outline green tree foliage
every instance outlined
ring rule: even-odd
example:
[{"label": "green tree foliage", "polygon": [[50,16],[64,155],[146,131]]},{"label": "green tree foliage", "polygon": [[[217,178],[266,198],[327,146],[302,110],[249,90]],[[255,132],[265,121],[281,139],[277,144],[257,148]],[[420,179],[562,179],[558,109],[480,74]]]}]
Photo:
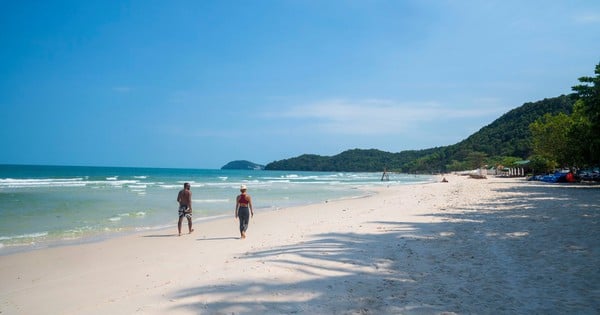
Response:
[{"label": "green tree foliage", "polygon": [[483,167],[486,163],[485,163],[487,156],[487,154],[483,152],[473,151],[468,154],[467,161],[470,169],[474,169]]},{"label": "green tree foliage", "polygon": [[465,161],[461,162],[460,162],[456,160],[452,160],[446,167],[446,170],[450,172],[456,171],[460,171],[464,170],[469,169],[468,162]]},{"label": "green tree foliage", "polygon": [[503,157],[499,160],[501,161],[496,161],[492,164],[496,166],[499,165],[501,165],[507,167],[515,167],[519,164],[516,163],[522,160],[522,159],[517,157],[507,156],[508,157]]},{"label": "green tree foliage", "polygon": [[300,156],[293,158],[276,161],[270,163],[265,166],[265,170],[287,170],[310,171],[332,171],[329,167],[328,162],[330,158],[312,154],[305,154]]},{"label": "green tree foliage", "polygon": [[487,168],[492,167],[500,166],[505,167],[515,167],[517,164],[514,162],[520,161],[524,160],[523,159],[519,157],[503,156],[491,156],[493,157],[488,157],[485,159]]},{"label": "green tree foliage", "polygon": [[572,125],[568,136],[569,138],[571,151],[573,159],[573,165],[582,166],[590,163],[593,164],[598,164],[591,161],[593,161],[591,148],[593,139],[599,137],[593,134],[591,123],[584,111],[585,105],[582,100],[578,100],[575,104],[573,114],[571,115]]},{"label": "green tree foliage", "polygon": [[533,150],[535,155],[559,165],[567,166],[573,163],[572,153],[570,150],[571,145],[569,139],[569,134],[573,125],[573,121],[570,116],[562,113],[556,115],[546,114],[541,118],[531,124],[530,128],[533,135]]},{"label": "green tree foliage", "polygon": [[600,63],[595,66],[595,77],[582,77],[578,79],[582,84],[571,87],[575,92],[578,100],[577,113],[575,119],[576,130],[573,131],[573,140],[581,142],[582,155],[587,156],[589,164],[600,165]]},{"label": "green tree foliage", "polygon": [[532,156],[530,161],[529,166],[533,171],[533,172],[538,174],[543,173],[547,173],[553,171],[557,166],[556,162],[550,160],[541,156]]},{"label": "green tree foliage", "polygon": [[331,157],[327,156],[311,155],[306,154],[298,157],[273,162],[266,165],[265,169],[270,170],[287,170],[310,171],[348,171],[359,172],[363,171],[370,172],[378,172],[386,169],[390,171],[408,172],[409,170],[406,165],[417,160],[422,157],[432,153],[435,149],[403,151],[399,153],[393,153],[372,149],[367,150],[359,149],[352,149]]},{"label": "green tree foliage", "polygon": [[547,114],[532,123],[530,127],[532,134],[534,155],[539,163],[546,162],[547,167],[556,166],[591,166],[600,164],[600,63],[595,68],[596,77],[582,77],[578,79],[582,84],[572,87],[576,93],[571,96],[577,100],[574,105],[572,114],[568,115],[560,113],[555,115]]}]

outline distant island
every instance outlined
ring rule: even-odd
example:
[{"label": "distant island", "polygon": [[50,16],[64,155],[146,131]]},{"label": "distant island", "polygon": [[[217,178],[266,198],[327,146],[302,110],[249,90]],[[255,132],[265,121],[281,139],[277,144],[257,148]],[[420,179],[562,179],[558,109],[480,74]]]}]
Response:
[{"label": "distant island", "polygon": [[220,168],[223,170],[228,170],[226,169],[233,170],[264,170],[265,166],[264,165],[260,165],[249,161],[243,160],[235,160],[237,161],[232,161]]}]

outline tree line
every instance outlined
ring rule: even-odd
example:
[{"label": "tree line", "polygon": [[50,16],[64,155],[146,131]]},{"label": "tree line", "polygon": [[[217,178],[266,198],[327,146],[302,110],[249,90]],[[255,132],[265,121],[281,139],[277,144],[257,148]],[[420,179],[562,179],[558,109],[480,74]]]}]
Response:
[{"label": "tree line", "polygon": [[532,160],[539,169],[548,171],[560,167],[588,167],[600,165],[600,62],[595,68],[595,77],[579,77],[580,84],[572,87],[575,92],[572,96],[574,103],[572,113],[561,113],[553,114],[547,113],[531,124],[533,156]]}]

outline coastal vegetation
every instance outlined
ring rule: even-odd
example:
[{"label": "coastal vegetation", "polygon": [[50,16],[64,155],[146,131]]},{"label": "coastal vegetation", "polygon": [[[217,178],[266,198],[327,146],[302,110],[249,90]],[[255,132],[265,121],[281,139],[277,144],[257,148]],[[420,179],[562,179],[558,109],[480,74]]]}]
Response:
[{"label": "coastal vegetation", "polygon": [[547,113],[531,124],[533,155],[532,159],[546,171],[559,167],[587,167],[600,165],[600,62],[595,68],[595,77],[579,77],[580,84],[571,88],[575,91],[573,95],[574,103],[572,113],[569,115],[562,113],[551,114]]},{"label": "coastal vegetation", "polygon": [[264,169],[264,166],[249,161],[243,160],[235,160],[237,161],[232,161],[221,167],[221,169],[226,170],[224,169],[235,170],[260,170]]},{"label": "coastal vegetation", "polygon": [[372,149],[356,149],[348,150],[334,156],[323,156],[311,154],[307,154],[292,158],[273,162],[266,165],[265,169],[270,170],[336,171],[381,171],[385,169],[392,171],[408,173],[433,173],[471,169],[488,164],[500,164],[508,166],[533,154],[533,136],[528,126],[546,114],[555,115],[561,114],[570,115],[573,109],[573,97],[568,95],[561,96],[532,103],[526,103],[519,107],[510,111],[461,142],[452,145],[421,150],[408,150],[397,153],[393,153]]},{"label": "coastal vegetation", "polygon": [[334,171],[380,171],[385,170],[407,173],[434,173],[472,169],[486,166],[491,167],[501,165],[505,167],[513,167],[525,160],[530,161],[530,168],[540,171],[548,171],[557,167],[586,166],[600,165],[600,63],[595,68],[596,77],[583,77],[579,79],[581,84],[573,87],[575,93],[524,104],[508,112],[459,143],[451,145],[421,150],[410,150],[394,153],[373,149],[356,149],[348,150],[334,156],[323,156],[312,154],[305,154],[297,157],[271,162],[264,167],[268,170]]}]

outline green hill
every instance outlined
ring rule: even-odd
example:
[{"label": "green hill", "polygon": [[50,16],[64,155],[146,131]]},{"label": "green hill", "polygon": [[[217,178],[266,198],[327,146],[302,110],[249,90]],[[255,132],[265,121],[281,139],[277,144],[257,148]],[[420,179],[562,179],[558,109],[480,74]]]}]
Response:
[{"label": "green hill", "polygon": [[508,112],[459,143],[447,146],[420,150],[412,150],[393,153],[372,149],[354,149],[346,151],[334,156],[323,156],[311,154],[306,154],[296,157],[273,162],[266,165],[265,170],[329,171],[381,171],[385,169],[402,172],[443,172],[466,166],[473,159],[482,158],[488,161],[511,157],[525,160],[532,152],[532,146],[531,133],[529,129],[530,124],[547,113],[555,114],[560,112],[568,114],[572,113],[574,101],[572,96],[562,95],[561,96],[525,104]]},{"label": "green hill", "polygon": [[531,103],[526,103],[521,106],[506,113],[489,125],[484,127],[463,141],[455,145],[462,150],[468,150],[484,152],[490,156],[512,156],[526,158],[532,153],[530,124],[547,113],[554,114],[561,113],[571,114],[573,109],[573,96],[561,96]]},{"label": "green hill", "polygon": [[238,161],[233,161],[228,163],[222,167],[220,168],[222,169],[237,170],[263,170],[265,167],[262,165],[257,164],[249,161],[243,160],[236,160]]}]

